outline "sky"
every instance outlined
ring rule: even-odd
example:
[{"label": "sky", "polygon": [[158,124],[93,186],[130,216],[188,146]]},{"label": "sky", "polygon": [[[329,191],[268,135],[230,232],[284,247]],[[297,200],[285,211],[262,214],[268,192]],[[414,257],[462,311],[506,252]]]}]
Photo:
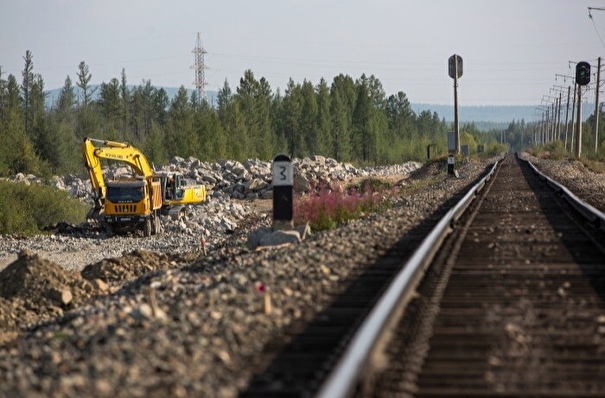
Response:
[{"label": "sky", "polygon": [[596,68],[598,56],[605,55],[605,11],[594,10],[590,19],[588,7],[605,8],[605,0],[258,0],[171,0],[0,0],[0,64],[3,80],[12,73],[20,83],[26,50],[32,52],[34,72],[43,76],[46,91],[62,87],[68,75],[75,85],[79,62],[84,61],[89,67],[93,85],[119,78],[124,68],[128,84],[138,85],[150,80],[153,86],[194,88],[194,49],[199,32],[205,51],[207,91],[218,91],[226,80],[234,93],[245,70],[251,69],[256,79],[266,78],[274,92],[278,89],[283,93],[290,78],[299,83],[307,80],[316,85],[323,77],[329,84],[340,73],[356,78],[373,75],[381,81],[387,96],[403,91],[412,103],[451,104],[454,99],[453,79],[448,76],[447,59],[456,53],[463,58],[463,76],[458,80],[459,105],[540,105],[572,81],[556,75],[576,75],[574,62],[587,61]]}]

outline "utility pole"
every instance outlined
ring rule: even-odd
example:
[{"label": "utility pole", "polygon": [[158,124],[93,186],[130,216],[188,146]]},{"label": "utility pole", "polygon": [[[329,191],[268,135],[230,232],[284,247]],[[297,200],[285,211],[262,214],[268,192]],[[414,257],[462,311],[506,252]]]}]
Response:
[{"label": "utility pole", "polygon": [[547,118],[549,122],[547,132],[547,142],[550,142],[554,140],[556,135],[557,115],[557,98],[559,97],[555,97],[548,95],[543,95],[543,100],[548,102],[552,100],[555,102],[550,103],[550,113],[547,113]]},{"label": "utility pole", "polygon": [[557,105],[557,115],[555,135],[556,135],[556,140],[562,140],[561,133],[562,106],[562,94],[566,87],[562,86],[554,85],[551,91],[558,92],[559,95],[557,99],[556,97]]},{"label": "utility pole", "polygon": [[541,138],[542,144],[543,145],[547,144],[547,134],[549,123],[549,110],[547,105],[546,108],[544,112],[544,121],[543,125]]},{"label": "utility pole", "polygon": [[571,140],[569,149],[570,153],[574,147],[574,140],[576,131],[575,120],[575,110],[576,104],[577,92],[576,88],[577,84],[574,84],[574,88],[573,93],[574,93],[572,107],[572,112],[571,129],[572,127],[571,136]]},{"label": "utility pole", "polygon": [[544,129],[544,132],[542,142],[545,144],[549,143],[548,138],[550,130],[550,113],[549,115],[550,109],[546,109],[546,125]]},{"label": "utility pole", "polygon": [[564,144],[564,148],[567,148],[568,132],[568,119],[570,100],[570,96],[571,86],[568,86],[567,91],[567,102],[566,107],[565,126],[565,133]]},{"label": "utility pole", "polygon": [[545,144],[544,143],[543,137],[545,124],[545,113],[543,110],[542,115],[542,117],[540,127],[540,129],[538,133],[538,143],[541,145]]},{"label": "utility pole", "polygon": [[557,116],[556,136],[556,140],[560,140],[561,138],[560,124],[561,120],[561,110],[562,94],[563,93],[559,92]]},{"label": "utility pole", "polygon": [[[575,81],[575,77],[571,75],[555,74],[555,80],[562,78],[565,84],[569,78],[574,82],[573,95],[573,105],[571,105],[571,122],[569,122],[570,100],[571,86],[567,86],[568,94],[567,105],[566,110],[565,133],[565,137],[564,146],[566,150],[568,149],[571,151],[573,147],[575,128],[574,122],[575,120],[575,104],[576,96]],[[568,143],[572,144],[568,147]],[[569,61],[571,66],[572,61]]]},{"label": "utility pole", "polygon": [[599,123],[600,114],[599,109],[599,99],[600,79],[601,57],[598,57],[597,74],[596,78],[595,101],[595,112],[594,117],[595,121],[594,132],[594,149],[596,155],[598,148]]},{"label": "utility pole", "polygon": [[549,142],[550,142],[554,141],[556,126],[556,118],[557,120],[556,113],[556,97],[554,101],[554,102],[551,103],[551,125],[549,131]]},{"label": "utility pole", "polygon": [[582,86],[578,84],[578,95],[577,118],[577,126],[575,151],[575,155],[578,159],[581,157],[582,141],[582,109],[581,90]]}]

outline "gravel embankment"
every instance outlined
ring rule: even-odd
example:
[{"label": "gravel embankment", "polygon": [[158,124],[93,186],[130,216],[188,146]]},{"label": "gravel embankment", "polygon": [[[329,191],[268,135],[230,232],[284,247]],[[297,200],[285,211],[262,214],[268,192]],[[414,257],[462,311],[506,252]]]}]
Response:
[{"label": "gravel embankment", "polygon": [[571,159],[559,160],[542,159],[523,153],[522,157],[531,161],[542,173],[564,185],[574,194],[584,201],[602,212],[605,212],[605,174],[593,172],[582,164],[580,161]]},{"label": "gravel embankment", "polygon": [[[133,247],[146,240],[139,238],[117,238],[113,239],[55,236],[56,245],[50,250],[46,241],[33,244],[0,274],[0,396],[46,397],[51,396],[143,397],[188,396],[233,397],[244,388],[254,372],[259,370],[255,359],[266,344],[281,334],[293,321],[309,319],[325,307],[331,296],[342,290],[353,271],[369,266],[408,231],[434,212],[450,197],[476,179],[490,162],[468,162],[459,168],[460,179],[447,178],[444,167],[426,167],[414,172],[405,183],[393,208],[383,214],[373,214],[330,231],[314,234],[298,245],[252,251],[245,247],[248,232],[268,221],[245,211],[235,230],[227,230],[209,246],[207,257],[199,253],[199,234],[194,231],[191,235],[176,233],[172,243],[156,246],[149,240],[149,247]],[[81,265],[61,266],[33,253],[38,250],[59,251],[65,249],[86,253],[90,260],[80,273]],[[19,245],[2,237],[2,251]],[[98,263],[91,253],[102,252],[104,260]],[[564,174],[570,165],[562,163],[560,172]],[[45,321],[29,329],[27,323]],[[114,259],[108,258],[123,253],[128,254]],[[421,180],[413,189],[411,182]]]}]

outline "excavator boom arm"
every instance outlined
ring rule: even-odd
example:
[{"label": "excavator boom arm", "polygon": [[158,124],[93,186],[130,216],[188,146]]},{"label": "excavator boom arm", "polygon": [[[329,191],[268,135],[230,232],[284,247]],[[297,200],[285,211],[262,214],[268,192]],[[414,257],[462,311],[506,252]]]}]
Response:
[{"label": "excavator boom arm", "polygon": [[100,160],[95,154],[96,149],[91,140],[87,138],[84,141],[82,148],[83,156],[89,175],[96,201],[97,200],[105,197],[106,193],[106,185],[102,171]]},{"label": "excavator boom arm", "polygon": [[[137,174],[147,178],[153,176],[154,170],[142,152],[136,148],[126,143],[117,142],[113,141],[109,141],[86,138],[84,143],[85,147],[89,147],[88,152],[92,151],[91,156],[95,158],[101,158],[123,162],[127,163],[134,168]],[[93,141],[101,144],[100,146],[94,146]]]}]

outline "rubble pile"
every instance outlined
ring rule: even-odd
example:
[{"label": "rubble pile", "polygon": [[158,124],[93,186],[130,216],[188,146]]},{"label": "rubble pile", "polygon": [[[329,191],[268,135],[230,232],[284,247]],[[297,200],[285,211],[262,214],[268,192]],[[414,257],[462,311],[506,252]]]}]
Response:
[{"label": "rubble pile", "polygon": [[[250,159],[243,162],[232,160],[220,160],[216,163],[204,162],[192,157],[187,158],[175,157],[168,164],[160,167],[158,171],[179,171],[195,184],[202,184],[206,186],[209,196],[213,198],[224,197],[235,199],[272,199],[272,177],[271,162],[254,159]],[[294,176],[294,188],[296,192],[303,192],[313,185],[330,184],[336,181],[345,181],[355,178],[361,178],[400,174],[409,174],[422,166],[420,162],[408,162],[401,164],[385,166],[373,166],[360,169],[355,167],[348,163],[341,163],[334,159],[321,156],[313,156],[301,159],[296,158],[292,161]],[[78,175],[72,174],[64,176],[56,176],[52,178],[52,184],[58,188],[69,192],[71,196],[80,198],[92,204],[92,193],[87,173],[83,173]],[[107,179],[131,174],[129,167],[107,167],[103,169]],[[38,183],[42,180],[34,175],[16,174],[10,180]]]}]

